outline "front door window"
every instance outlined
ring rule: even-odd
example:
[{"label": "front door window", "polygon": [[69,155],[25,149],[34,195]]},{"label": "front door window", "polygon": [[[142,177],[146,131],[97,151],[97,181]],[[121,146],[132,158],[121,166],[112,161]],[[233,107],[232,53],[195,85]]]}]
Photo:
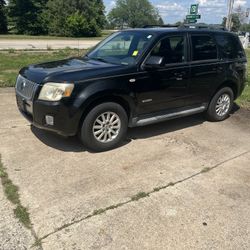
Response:
[{"label": "front door window", "polygon": [[159,56],[164,58],[163,62],[164,62],[165,65],[170,64],[182,63],[185,62],[185,45],[184,47],[185,37],[183,36],[175,36],[171,37],[168,37],[161,40],[155,47],[151,53],[151,56]]}]

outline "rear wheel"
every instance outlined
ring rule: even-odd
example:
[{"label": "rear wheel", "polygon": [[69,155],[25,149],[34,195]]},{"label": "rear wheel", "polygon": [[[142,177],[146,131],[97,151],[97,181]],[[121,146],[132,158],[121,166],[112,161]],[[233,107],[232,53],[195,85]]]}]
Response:
[{"label": "rear wheel", "polygon": [[224,87],[217,92],[211,101],[209,107],[207,111],[207,116],[208,120],[213,121],[222,121],[228,118],[229,115],[232,109],[234,100],[234,94],[231,88],[229,87]]},{"label": "rear wheel", "polygon": [[110,150],[118,146],[124,139],[126,135],[128,124],[128,118],[126,113],[124,109],[119,104],[110,102],[108,103],[104,103],[97,106],[90,111],[86,117],[82,125],[80,136],[83,143],[86,147],[94,151],[105,151]]}]

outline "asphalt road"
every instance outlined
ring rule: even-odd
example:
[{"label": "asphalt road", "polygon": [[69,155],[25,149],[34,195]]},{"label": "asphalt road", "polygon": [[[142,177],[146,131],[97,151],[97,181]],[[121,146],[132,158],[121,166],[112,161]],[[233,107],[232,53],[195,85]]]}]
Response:
[{"label": "asphalt road", "polygon": [[229,119],[221,123],[206,122],[200,114],[194,116],[145,127],[130,129],[126,143],[121,147],[110,152],[95,154],[86,151],[75,138],[66,139],[31,127],[25,119],[17,111],[13,89],[0,89],[0,152],[2,160],[10,179],[18,186],[22,205],[28,208],[33,226],[32,231],[25,228],[14,218],[12,208],[0,188],[0,250],[29,249],[34,242],[34,235],[41,239],[43,249],[191,249],[250,249],[250,111],[236,110]]},{"label": "asphalt road", "polygon": [[67,47],[71,48],[72,49],[87,49],[96,45],[99,41],[97,40],[40,40],[30,39],[32,40],[24,39],[17,40],[11,39],[0,39],[0,50],[6,50],[10,49],[21,50],[37,50],[58,49],[63,49]]}]

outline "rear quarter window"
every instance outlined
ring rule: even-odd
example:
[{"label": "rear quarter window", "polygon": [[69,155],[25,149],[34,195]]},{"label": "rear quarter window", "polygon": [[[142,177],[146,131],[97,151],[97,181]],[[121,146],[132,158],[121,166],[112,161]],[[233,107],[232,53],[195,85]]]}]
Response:
[{"label": "rear quarter window", "polygon": [[209,35],[193,35],[191,36],[192,44],[192,59],[193,61],[197,61],[210,60],[217,59],[218,57],[217,47],[215,41],[213,37]]},{"label": "rear quarter window", "polygon": [[216,40],[220,51],[220,58],[225,59],[234,59],[245,58],[245,53],[240,41],[236,36],[223,34],[218,34],[220,35],[215,35]]}]

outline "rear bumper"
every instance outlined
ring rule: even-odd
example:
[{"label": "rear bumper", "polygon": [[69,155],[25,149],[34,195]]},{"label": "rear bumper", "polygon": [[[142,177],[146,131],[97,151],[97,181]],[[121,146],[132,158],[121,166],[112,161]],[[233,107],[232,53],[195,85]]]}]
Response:
[{"label": "rear bumper", "polygon": [[[24,117],[33,125],[38,128],[49,131],[65,136],[73,136],[77,133],[81,116],[69,103],[65,102],[55,102],[55,103],[36,100],[32,101],[28,101],[17,93],[16,94],[17,105],[19,110]],[[50,115],[54,118],[54,124],[49,126],[46,122],[46,116]]]}]

